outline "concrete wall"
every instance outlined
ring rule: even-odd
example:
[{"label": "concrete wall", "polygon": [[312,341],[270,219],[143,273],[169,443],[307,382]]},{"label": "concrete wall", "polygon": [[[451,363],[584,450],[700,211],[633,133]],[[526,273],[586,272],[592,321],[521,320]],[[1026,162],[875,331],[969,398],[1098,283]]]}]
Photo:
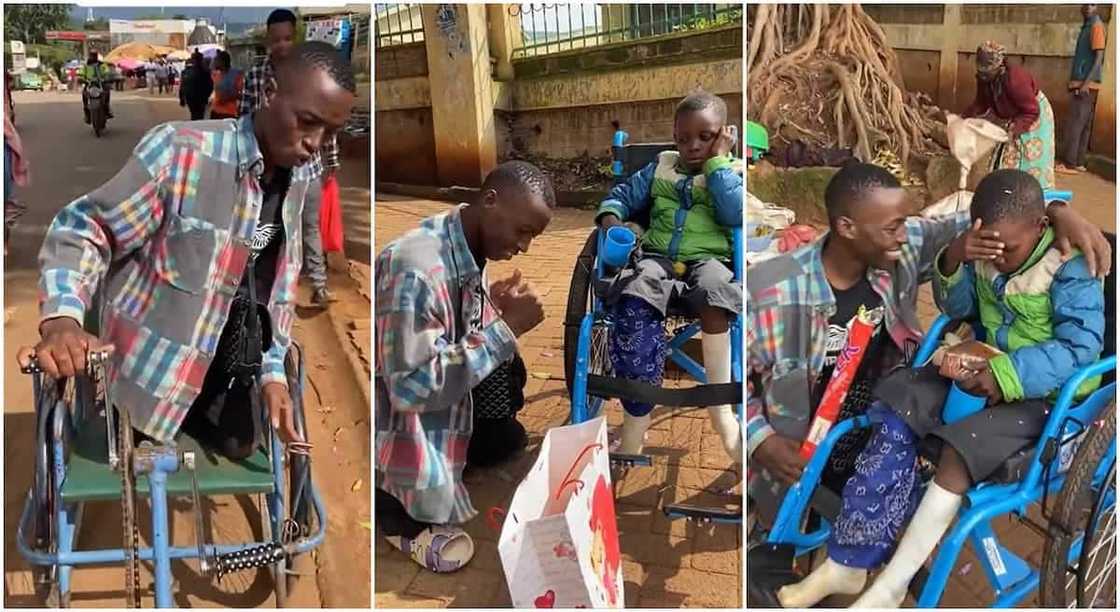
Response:
[{"label": "concrete wall", "polygon": [[396,182],[423,184],[433,184],[437,175],[430,93],[427,75],[427,56],[424,41],[380,49],[374,53],[375,161],[375,175]]},{"label": "concrete wall", "polygon": [[[1063,137],[1063,122],[1069,102],[1067,86],[1071,59],[1082,23],[1079,4],[997,5],[902,5],[866,4],[862,7],[880,24],[899,55],[904,81],[909,89],[929,94],[943,108],[958,112],[967,106],[975,96],[974,56],[976,47],[985,40],[996,40],[1007,47],[1010,61],[1025,66],[1033,75],[1054,108],[1059,140]],[[1100,96],[1091,151],[1111,156],[1115,155],[1115,90],[1107,86],[1110,79],[1106,75],[1106,85]],[[1111,12],[1109,5],[1100,5],[1100,15],[1112,31]],[[1105,72],[1111,71],[1114,83],[1116,67],[1111,60],[1114,52],[1106,51]]]},{"label": "concrete wall", "polygon": [[[540,57],[513,59],[494,58],[493,81],[494,126],[498,159],[527,155],[554,158],[572,158],[587,154],[597,157],[608,155],[613,132],[619,128],[629,131],[633,141],[671,141],[673,109],[679,100],[699,87],[722,96],[728,104],[729,115],[738,125],[742,109],[742,27],[738,25],[599,46]],[[429,83],[429,61],[424,42],[375,50],[376,167],[379,181],[434,184],[436,175],[436,136],[432,130],[433,83]],[[504,32],[508,24],[491,25],[490,39]],[[492,39],[491,55],[502,55]]]}]

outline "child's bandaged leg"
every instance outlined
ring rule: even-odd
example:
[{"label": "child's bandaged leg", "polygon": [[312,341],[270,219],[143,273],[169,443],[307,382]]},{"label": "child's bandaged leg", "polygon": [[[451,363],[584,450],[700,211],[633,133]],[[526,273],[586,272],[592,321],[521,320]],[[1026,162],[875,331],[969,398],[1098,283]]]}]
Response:
[{"label": "child's bandaged leg", "polygon": [[829,558],[800,582],[782,587],[777,594],[779,601],[784,608],[806,608],[814,606],[826,597],[836,594],[857,594],[863,589],[867,576],[867,569],[845,566]]},{"label": "child's bandaged leg", "polygon": [[[706,333],[702,334],[702,346],[703,360],[708,384],[731,383],[730,342],[728,332],[714,334]],[[731,458],[737,462],[742,462],[742,439],[739,423],[731,406],[726,404],[707,407],[713,427],[720,437],[725,450]]]},{"label": "child's bandaged leg", "polygon": [[897,608],[903,602],[910,581],[929,556],[946,531],[961,505],[963,496],[950,492],[931,482],[890,562],[868,590],[853,604],[853,608]]},{"label": "child's bandaged leg", "polygon": [[[654,385],[661,385],[663,378],[665,357],[668,350],[664,332],[663,318],[660,312],[642,299],[631,296],[623,296],[613,308],[614,327],[610,335],[610,357],[615,376],[644,382]],[[625,412],[618,452],[637,455],[641,452],[646,432],[650,424],[653,405],[645,403],[622,399]]]}]

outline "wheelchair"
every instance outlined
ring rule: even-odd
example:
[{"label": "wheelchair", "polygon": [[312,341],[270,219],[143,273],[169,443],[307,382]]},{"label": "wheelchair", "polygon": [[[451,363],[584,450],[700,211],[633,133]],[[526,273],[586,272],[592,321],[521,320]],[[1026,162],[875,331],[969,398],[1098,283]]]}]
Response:
[{"label": "wheelchair", "polygon": [[[132,443],[132,429],[126,414],[115,409],[107,383],[110,352],[96,350],[89,355],[87,373],[60,381],[48,380],[35,363],[22,371],[32,376],[36,424],[36,449],[33,484],[25,501],[16,536],[18,553],[33,566],[36,593],[47,607],[70,607],[72,570],[83,566],[125,564],[125,592],[130,607],[140,607],[139,561],[153,564],[155,607],[173,607],[172,560],[197,559],[201,576],[219,580],[228,574],[256,568],[270,568],[277,605],[282,607],[298,576],[293,569],[295,557],[317,548],[324,540],[328,516],[311,476],[309,455],[286,455],[263,410],[258,410],[258,430],[264,432],[253,455],[236,463],[206,449],[185,433],[172,444]],[[240,495],[257,496],[261,527],[267,530],[265,541],[230,544],[207,544],[203,523],[203,496]],[[123,547],[82,551],[77,547],[86,502],[111,501],[121,503]],[[170,541],[168,497],[188,497],[193,499],[195,546],[176,546]],[[298,432],[308,439],[302,398],[304,367],[302,350],[294,341],[284,363]],[[136,498],[147,497],[150,504],[151,546],[140,547]]]},{"label": "wheelchair", "polygon": [[[731,364],[732,382],[724,384],[706,384],[705,368],[685,351],[686,344],[700,332],[700,321],[690,319],[684,311],[671,305],[665,324],[669,337],[670,360],[686,374],[701,384],[687,388],[661,388],[635,381],[612,377],[609,340],[615,322],[595,290],[598,281],[609,278],[615,273],[597,256],[606,234],[597,228],[592,230],[577,258],[570,285],[564,324],[564,354],[565,378],[571,401],[569,423],[579,423],[597,417],[604,403],[612,398],[627,399],[674,407],[695,407],[725,404],[735,404],[740,424],[742,420],[742,378],[744,370],[742,344],[743,314],[730,320]],[[612,170],[614,185],[620,183],[652,161],[663,151],[676,149],[674,143],[627,144],[628,134],[620,130],[614,133],[612,152]],[[683,504],[667,504],[661,509],[670,519],[683,518],[700,522],[741,523],[742,511],[700,507]],[[741,227],[731,228],[733,259],[731,263],[736,283],[743,279],[744,256]],[[626,467],[652,465],[649,457],[642,455],[625,455],[611,454],[612,465]],[[648,227],[648,213],[629,220]]]},{"label": "wheelchair", "polygon": [[[1037,591],[1041,607],[1115,607],[1116,554],[1115,495],[1116,485],[1115,268],[1105,281],[1106,330],[1101,360],[1077,372],[1064,384],[1037,445],[1008,460],[992,480],[976,484],[967,492],[957,520],[941,542],[928,569],[924,564],[909,586],[918,608],[937,608],[963,547],[969,543],[995,595],[990,607],[1013,607]],[[834,491],[817,485],[835,444],[848,432],[875,426],[877,420],[862,415],[836,424],[817,448],[798,482],[789,488],[765,542],[748,549],[748,606],[777,607],[776,589],[799,580],[792,570],[794,559],[823,548],[830,535],[830,522],[840,514],[841,500]],[[992,526],[993,519],[1011,514],[1046,541],[1039,569],[1001,544]],[[953,322],[941,314],[927,333],[912,363],[926,364]],[[1082,381],[1103,375],[1100,388],[1076,404],[1073,396]],[[1072,199],[1069,192],[1047,191],[1047,202]],[[1036,507],[1045,524],[1027,514]],[[1115,235],[1108,235],[1115,258]],[[982,339],[982,328],[976,325],[973,332]]]}]

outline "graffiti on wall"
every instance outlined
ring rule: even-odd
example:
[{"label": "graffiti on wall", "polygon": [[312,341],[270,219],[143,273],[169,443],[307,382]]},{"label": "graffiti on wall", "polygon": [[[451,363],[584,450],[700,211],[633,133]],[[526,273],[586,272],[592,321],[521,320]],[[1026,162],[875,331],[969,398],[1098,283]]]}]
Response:
[{"label": "graffiti on wall", "polygon": [[456,5],[450,4],[441,4],[437,7],[435,19],[437,28],[441,36],[447,40],[448,52],[449,57],[454,58],[457,53],[461,53],[466,51],[466,42],[459,31],[459,27],[457,9]]}]

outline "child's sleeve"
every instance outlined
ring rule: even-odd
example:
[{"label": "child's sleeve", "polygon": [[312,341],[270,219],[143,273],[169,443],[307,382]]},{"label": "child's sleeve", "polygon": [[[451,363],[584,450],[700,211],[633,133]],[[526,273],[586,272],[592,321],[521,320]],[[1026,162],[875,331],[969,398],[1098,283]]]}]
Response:
[{"label": "child's sleeve", "polygon": [[962,320],[976,318],[978,310],[976,292],[975,271],[972,265],[961,263],[953,274],[946,276],[940,272],[940,267],[936,262],[940,261],[944,251],[949,247],[944,247],[938,254],[933,266],[934,296],[936,304],[943,313],[953,319]]},{"label": "child's sleeve", "polygon": [[738,227],[742,226],[743,208],[743,175],[736,171],[735,162],[730,156],[712,158],[705,162],[704,169],[707,181],[707,189],[715,201],[716,215],[716,220],[722,225],[730,227]]},{"label": "child's sleeve", "polygon": [[600,205],[596,217],[596,224],[604,214],[612,214],[616,216],[622,221],[628,220],[631,216],[647,207],[657,162],[653,161],[623,182],[613,187],[608,196]]},{"label": "child's sleeve", "polygon": [[1089,273],[1084,257],[1079,256],[1065,263],[1059,270],[1050,286],[1050,296],[1054,339],[993,358],[990,362],[994,376],[1006,401],[1045,397],[1063,385],[1076,371],[1089,365],[1099,358],[1102,349],[1105,324],[1103,285]]}]

